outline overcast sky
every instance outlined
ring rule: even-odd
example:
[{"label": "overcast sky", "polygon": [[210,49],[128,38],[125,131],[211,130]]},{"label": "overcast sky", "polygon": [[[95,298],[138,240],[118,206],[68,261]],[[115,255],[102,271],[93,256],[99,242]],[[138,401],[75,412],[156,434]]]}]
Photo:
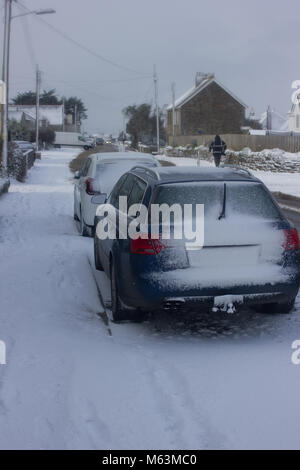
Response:
[{"label": "overcast sky", "polygon": [[[291,106],[291,82],[300,78],[299,53],[299,29],[300,1],[294,0],[126,0],[20,0],[30,9],[53,7],[57,13],[42,18],[84,46],[107,59],[125,67],[119,68],[91,55],[60,36],[34,17],[18,18],[13,20],[11,55],[11,97],[19,91],[34,89],[35,64],[38,63],[43,73],[43,89],[56,88],[59,95],[76,95],[82,98],[88,109],[89,118],[84,124],[85,129],[91,132],[116,133],[122,129],[122,109],[129,104],[151,102],[153,96],[152,69],[155,62],[159,77],[159,105],[171,103],[171,81],[176,82],[176,96],[178,97],[193,85],[196,71],[214,72],[218,80],[258,113],[264,112],[268,104],[285,114]],[[20,11],[14,7],[15,14]],[[3,30],[1,21],[1,40]]]}]

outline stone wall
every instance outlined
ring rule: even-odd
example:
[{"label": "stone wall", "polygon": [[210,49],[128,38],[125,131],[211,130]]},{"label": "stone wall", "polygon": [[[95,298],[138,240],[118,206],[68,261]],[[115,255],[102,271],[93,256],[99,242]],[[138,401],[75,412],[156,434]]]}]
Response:
[{"label": "stone wall", "polygon": [[[254,152],[259,152],[265,149],[281,149],[287,152],[295,153],[300,151],[300,135],[255,135],[233,134],[225,134],[221,133],[221,137],[226,142],[227,147],[236,151],[240,151],[247,147],[248,147]],[[168,140],[168,144],[174,147],[190,145],[198,146],[203,145],[208,145],[215,137],[214,133],[209,135],[191,135],[169,136]]]},{"label": "stone wall", "polygon": [[[295,155],[287,154],[283,151],[279,149],[271,150],[265,150],[261,152],[253,152],[248,148],[246,148],[238,152],[231,150],[226,150],[226,156],[222,158],[222,163],[239,166],[255,170],[259,170],[277,172],[300,173],[300,159],[300,155]],[[190,146],[184,147],[166,147],[165,152],[166,156],[179,157],[198,158],[198,154],[201,160],[205,160],[213,162],[213,157],[206,146],[194,147]],[[299,185],[300,183],[300,174],[299,175]]]},{"label": "stone wall", "polygon": [[[245,167],[250,169],[277,172],[300,173],[300,157],[296,158],[287,158],[285,152],[278,149],[272,151],[268,150],[265,150],[261,152],[253,152],[248,148],[246,148],[241,151],[237,152],[230,150],[226,151],[225,163]],[[299,186],[300,184],[300,174],[299,176]]]}]

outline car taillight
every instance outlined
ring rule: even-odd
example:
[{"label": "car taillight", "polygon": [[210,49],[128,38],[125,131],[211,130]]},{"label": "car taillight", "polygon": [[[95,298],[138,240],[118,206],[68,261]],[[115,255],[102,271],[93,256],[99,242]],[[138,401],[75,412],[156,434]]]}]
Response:
[{"label": "car taillight", "polygon": [[93,190],[93,185],[94,179],[92,178],[87,178],[85,183],[86,185],[86,193],[89,195],[94,195],[95,193],[94,188]]},{"label": "car taillight", "polygon": [[130,249],[131,253],[147,255],[156,255],[160,253],[164,247],[164,245],[160,239],[154,239],[146,238],[148,239],[141,238],[139,238],[135,240],[132,239]]},{"label": "car taillight", "polygon": [[300,249],[300,241],[298,232],[296,228],[292,228],[294,229],[287,229],[284,231],[285,235],[285,238],[283,246],[285,250],[296,250]]}]

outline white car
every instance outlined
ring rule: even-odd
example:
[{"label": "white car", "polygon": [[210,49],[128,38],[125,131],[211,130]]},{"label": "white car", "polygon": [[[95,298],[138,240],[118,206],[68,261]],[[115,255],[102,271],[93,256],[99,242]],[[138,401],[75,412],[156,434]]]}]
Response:
[{"label": "white car", "polygon": [[91,202],[94,195],[104,194],[109,195],[115,184],[121,176],[133,167],[137,165],[142,165],[152,167],[156,167],[160,165],[156,158],[149,154],[134,152],[113,152],[107,153],[92,154],[88,157],[81,170],[75,173],[74,198],[74,219],[80,223],[80,232],[82,236],[89,236],[93,235],[94,222],[97,206]]}]

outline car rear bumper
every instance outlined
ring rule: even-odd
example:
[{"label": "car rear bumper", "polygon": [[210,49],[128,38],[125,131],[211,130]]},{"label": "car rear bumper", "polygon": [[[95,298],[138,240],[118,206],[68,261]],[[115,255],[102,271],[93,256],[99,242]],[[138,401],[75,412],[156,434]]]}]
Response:
[{"label": "car rear bumper", "polygon": [[241,284],[229,285],[225,287],[214,286],[185,289],[178,286],[172,287],[162,284],[158,281],[154,282],[141,278],[134,281],[127,276],[126,280],[121,285],[119,291],[122,301],[128,306],[150,311],[165,308],[191,308],[196,305],[206,307],[212,307],[216,297],[227,296],[242,297],[242,303],[245,305],[256,305],[266,303],[285,303],[295,298],[298,292],[300,281],[299,277],[292,278],[288,281],[284,282],[267,282],[264,284],[257,284],[245,285]]},{"label": "car rear bumper", "polygon": [[[254,305],[270,303],[286,303],[296,296],[295,295],[287,292],[281,292],[271,292],[259,293],[240,295],[236,295],[237,301],[234,300],[235,294],[227,294],[227,296],[233,298],[233,304],[250,305]],[[196,307],[207,307],[212,308],[215,303],[215,299],[224,296],[197,296],[193,297],[177,297],[166,298],[161,305],[165,309],[184,309]]]}]

